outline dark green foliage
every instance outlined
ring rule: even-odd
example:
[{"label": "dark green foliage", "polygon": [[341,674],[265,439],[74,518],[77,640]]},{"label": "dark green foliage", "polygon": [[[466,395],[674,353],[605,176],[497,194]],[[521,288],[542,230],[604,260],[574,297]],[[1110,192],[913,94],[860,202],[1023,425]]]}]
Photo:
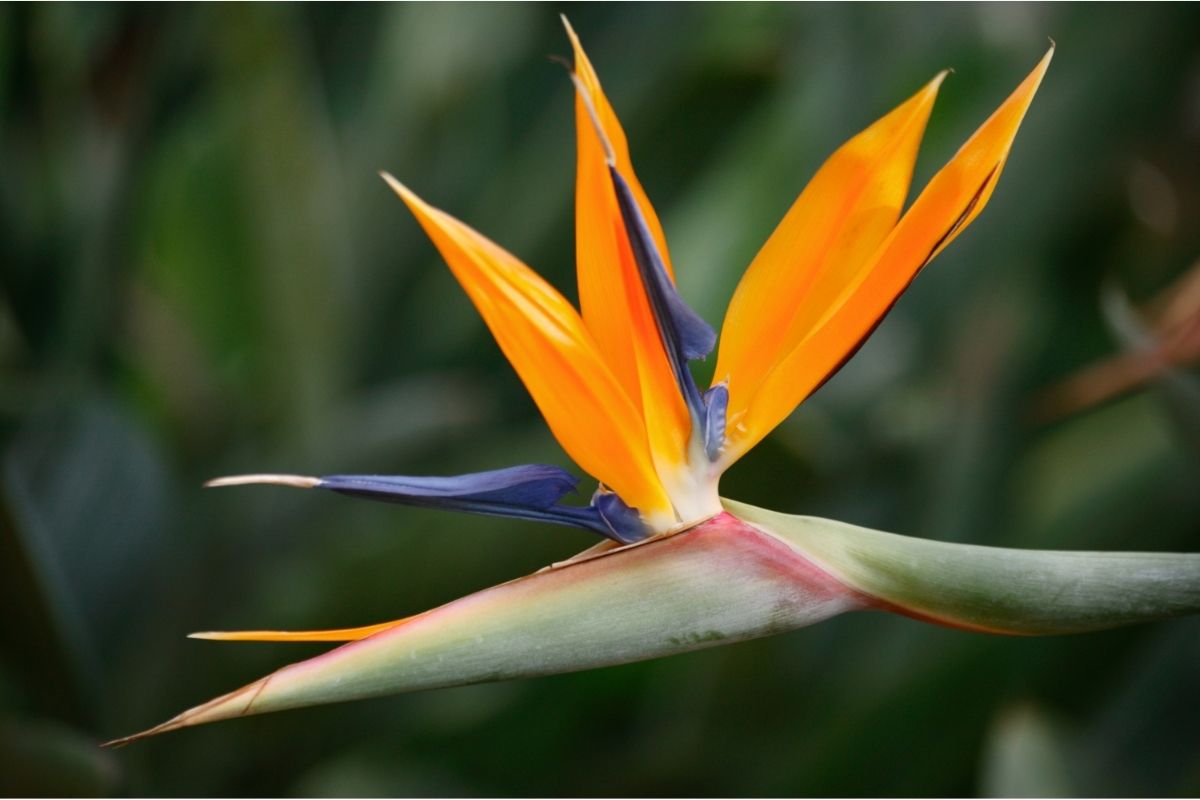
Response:
[{"label": "dark green foliage", "polygon": [[[883,615],[853,615],[780,637],[626,667],[299,711],[186,731],[113,753],[88,744],[138,729],[320,648],[187,641],[193,629],[358,625],[410,614],[560,559],[593,543],[589,535],[531,523],[460,517],[268,487],[204,492],[203,479],[232,472],[455,474],[535,461],[569,466],[461,291],[377,170],[388,169],[425,197],[498,240],[572,296],[573,88],[548,55],[570,53],[553,5],[0,6],[0,765],[0,793],[206,795],[928,795],[1018,792],[1197,795],[1200,783],[1200,620],[1186,619],[1084,636],[1027,640],[970,635]],[[1200,257],[1200,12],[1188,5],[636,5],[567,8],[627,128],[639,174],[664,221],[685,299],[715,326],[741,271],[826,154],[945,67],[951,67],[917,169],[924,181],[1025,75],[1053,36],[1060,47],[987,212],[922,277],[849,366],[723,480],[723,495],[765,507],[946,540],[1015,547],[1200,551],[1200,468],[1189,410],[1151,390],[1053,424],[1030,422],[1036,392],[1119,348],[1099,307],[1106,280],[1143,301]]]}]

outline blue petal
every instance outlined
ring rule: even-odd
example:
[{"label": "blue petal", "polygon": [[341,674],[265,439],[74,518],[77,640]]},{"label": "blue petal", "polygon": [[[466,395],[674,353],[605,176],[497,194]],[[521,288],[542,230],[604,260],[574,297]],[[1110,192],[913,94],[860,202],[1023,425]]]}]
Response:
[{"label": "blue petal", "polygon": [[575,490],[579,479],[560,468],[548,465],[525,465],[511,468],[453,476],[334,475],[321,477],[315,486],[346,495],[400,504],[563,524],[590,530],[625,544],[645,537],[647,533],[638,513],[610,493],[604,501],[603,510],[597,506],[579,507],[557,505],[562,498]]},{"label": "blue petal", "polygon": [[703,407],[699,391],[687,367],[687,361],[707,356],[714,349],[716,332],[684,302],[670,278],[640,209],[627,183],[614,166],[609,167],[627,234],[660,336],[678,386],[695,419],[702,418]]},{"label": "blue petal", "polygon": [[501,505],[515,505],[534,508],[548,508],[576,489],[579,479],[557,466],[535,464],[454,476],[420,476],[337,475],[321,477],[320,487],[351,494],[379,495],[379,499],[394,499],[399,502],[419,499],[430,505],[468,500]]},{"label": "blue petal", "polygon": [[705,450],[709,460],[715,462],[719,457],[725,438],[728,401],[728,389],[726,383],[720,383],[710,388],[703,396],[705,411],[704,440]]},{"label": "blue petal", "polygon": [[616,541],[628,544],[646,538],[648,531],[637,510],[624,503],[618,495],[601,487],[593,496],[591,505],[610,532],[608,536]]}]

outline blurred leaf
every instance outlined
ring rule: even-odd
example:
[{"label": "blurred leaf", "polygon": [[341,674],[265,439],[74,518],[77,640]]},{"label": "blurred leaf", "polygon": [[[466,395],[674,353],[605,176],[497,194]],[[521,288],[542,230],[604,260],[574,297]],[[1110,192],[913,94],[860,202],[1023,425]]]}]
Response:
[{"label": "blurred leaf", "polygon": [[984,754],[980,793],[984,797],[1075,797],[1066,760],[1066,751],[1061,734],[1046,716],[1034,706],[1025,705],[1006,708],[993,724]]},{"label": "blurred leaf", "polygon": [[1200,705],[1200,685],[1195,678],[1200,672],[1200,620],[1193,619],[1147,631],[1142,642],[1119,667],[1115,688],[1088,711],[1093,720],[1078,745],[1090,765],[1086,782],[1077,787],[1085,794],[1191,796],[1197,793],[1200,763],[1194,742],[1200,735],[1200,718],[1191,711]]},{"label": "blurred leaf", "polygon": [[[1016,504],[1011,521],[1015,542],[1054,546],[1079,546],[1086,541],[1106,545],[1128,527],[1130,518],[1141,518],[1148,497],[1170,498],[1169,510],[1180,512],[1177,524],[1187,526],[1187,508],[1198,498],[1187,488],[1194,483],[1196,468],[1180,445],[1152,397],[1133,396],[1081,417],[1069,420],[1046,433],[1023,453],[1014,471]],[[1160,533],[1139,526],[1135,536],[1126,541],[1143,541]]]},{"label": "blurred leaf", "polygon": [[[0,528],[0,709],[15,721],[54,717],[70,728],[115,734],[162,711],[246,680],[299,653],[286,647],[215,649],[180,638],[185,631],[228,624],[333,625],[398,617],[521,574],[587,545],[575,532],[268,492],[219,495],[198,489],[208,476],[262,468],[452,474],[534,460],[570,466],[466,299],[375,172],[385,167],[515,252],[572,297],[573,92],[561,68],[544,57],[570,52],[554,9],[533,5],[92,6],[0,5],[0,446],[29,503],[20,510],[6,478]],[[1077,418],[1035,427],[1021,419],[1033,391],[1113,352],[1113,336],[1095,301],[1108,275],[1139,298],[1167,284],[1200,253],[1196,5],[1050,5],[580,4],[568,8],[626,128],[639,173],[664,220],[685,298],[715,324],[748,261],[828,152],[943,68],[951,67],[920,152],[915,187],[947,159],[1054,37],[1061,49],[986,214],[916,282],[857,358],[722,482],[725,495],[771,508],[982,545],[1196,551],[1200,464],[1157,390]],[[983,738],[1014,698],[1030,698],[1071,736],[1078,792],[1195,795],[1200,786],[1194,619],[1068,638],[986,638],[880,615],[850,615],[799,633],[646,664],[276,715],[167,738],[121,754],[123,794],[266,795],[346,790],[511,795],[893,795],[965,795],[980,789]],[[105,680],[116,708],[98,720],[76,685]],[[54,592],[23,554],[39,539],[59,568]],[[94,663],[72,656],[71,636],[93,644]],[[56,598],[74,604],[74,633]]]},{"label": "blurred leaf", "polygon": [[[1200,452],[1200,377],[1188,372],[1185,366],[1178,364],[1163,364],[1155,381],[1170,417],[1187,442]],[[1126,295],[1114,286],[1109,285],[1104,292],[1102,306],[1105,319],[1121,345],[1129,352],[1136,353],[1154,363],[1158,361],[1156,356],[1164,346],[1157,335],[1142,321]],[[1194,335],[1200,328],[1200,305],[1197,305],[1180,325],[1186,326],[1193,334],[1190,338],[1200,340]]]},{"label": "blurred leaf", "polygon": [[336,757],[315,765],[300,775],[292,790],[292,797],[462,797],[477,794],[454,775],[441,772],[425,764],[388,753],[369,752],[365,753],[352,752],[340,758]]},{"label": "blurred leaf", "polygon": [[341,345],[345,340],[345,320],[353,314],[345,284],[349,249],[341,201],[342,193],[332,131],[316,90],[311,55],[304,41],[295,36],[297,8],[281,7],[249,8],[237,15],[214,13],[217,73],[215,100],[234,137],[235,154],[233,162],[242,209],[255,221],[246,228],[248,249],[255,259],[255,315],[263,327],[257,362],[267,382],[264,388],[285,423],[287,433],[305,447],[323,427],[324,411],[340,390],[348,365]]},{"label": "blurred leaf", "polygon": [[61,724],[38,719],[0,718],[0,771],[0,795],[11,797],[110,797],[118,782],[120,773],[114,756],[97,748],[95,740]]},{"label": "blurred leaf", "polygon": [[0,545],[4,558],[0,560],[5,613],[0,626],[0,634],[5,642],[5,662],[15,672],[19,672],[32,693],[57,713],[85,715],[94,711],[87,699],[95,663],[79,608],[69,586],[50,535],[35,509],[28,487],[11,459],[4,459],[3,494],[0,503]]},{"label": "blurred leaf", "polygon": [[2,464],[7,509],[4,546],[14,557],[5,560],[6,584],[14,590],[10,654],[25,671],[28,681],[63,702],[68,699],[88,717],[103,709],[101,654],[112,655],[127,626],[126,615],[138,604],[135,576],[143,576],[159,555],[164,544],[161,534],[166,507],[163,469],[155,451],[122,413],[99,401],[33,420],[13,438]]}]

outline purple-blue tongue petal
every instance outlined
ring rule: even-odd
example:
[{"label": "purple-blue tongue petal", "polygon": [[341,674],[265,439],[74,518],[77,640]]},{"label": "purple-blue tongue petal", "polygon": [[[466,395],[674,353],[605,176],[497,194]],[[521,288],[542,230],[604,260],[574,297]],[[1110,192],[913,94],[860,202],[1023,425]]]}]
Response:
[{"label": "purple-blue tongue petal", "polygon": [[684,302],[668,275],[649,229],[629,186],[614,166],[609,167],[623,221],[656,324],[676,382],[696,421],[704,418],[702,398],[687,366],[687,361],[705,357],[712,351],[716,340],[716,332]]},{"label": "purple-blue tongue petal", "polygon": [[728,389],[726,383],[720,383],[712,387],[704,393],[703,398],[705,412],[704,421],[704,442],[706,454],[710,461],[717,462],[724,444],[728,401]]},{"label": "purple-blue tongue petal", "polygon": [[411,499],[430,505],[451,504],[462,501],[545,509],[554,505],[566,495],[576,490],[579,479],[562,469],[549,465],[533,464],[482,472],[451,476],[336,475],[321,477],[319,486],[343,493],[399,502]]},{"label": "purple-blue tongue petal", "polygon": [[601,487],[593,496],[591,506],[611,532],[608,537],[622,543],[632,543],[646,537],[646,530],[636,509],[629,506],[616,494]]},{"label": "purple-blue tongue petal", "polygon": [[580,507],[557,505],[562,498],[576,489],[579,479],[558,467],[536,464],[455,476],[330,475],[319,478],[313,486],[351,496],[412,506],[426,507],[563,524],[590,530],[623,543],[629,543],[646,537],[646,530],[636,511],[617,500],[619,507],[606,500],[604,509],[596,506]]}]

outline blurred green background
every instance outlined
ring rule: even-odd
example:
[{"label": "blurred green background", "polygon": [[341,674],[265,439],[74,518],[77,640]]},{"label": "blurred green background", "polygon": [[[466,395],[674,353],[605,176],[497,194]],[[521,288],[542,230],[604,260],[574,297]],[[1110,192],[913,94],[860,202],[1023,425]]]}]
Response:
[{"label": "blurred green background", "polygon": [[[344,626],[401,617],[532,570],[593,543],[570,529],[447,515],[272,488],[202,491],[204,478],[244,471],[454,473],[540,460],[570,466],[474,312],[413,220],[375,174],[381,168],[499,241],[573,296],[573,89],[549,56],[570,53],[553,5],[154,6],[2,5],[0,22],[0,793],[146,795],[946,795],[999,794],[1198,795],[1200,782],[1200,618],[1070,638],[992,639],[883,615],[855,614],[784,636],[631,666],[284,713],[176,733],[112,753],[95,748],[322,647],[188,641],[185,632],[215,628]],[[714,324],[746,264],[825,155],[945,67],[951,67],[917,167],[921,185],[1033,66],[1052,36],[1060,48],[988,211],[911,289],[860,355],[723,481],[724,494],[761,505],[952,541],[1043,548],[1200,550],[1200,446],[1194,373],[1050,423],[1034,419],[1037,393],[1122,347],[1101,309],[1102,287],[1112,283],[1140,302],[1184,274],[1200,253],[1200,12],[1189,5],[637,5],[567,7],[627,129],[640,176],[664,220],[684,294]]]}]

